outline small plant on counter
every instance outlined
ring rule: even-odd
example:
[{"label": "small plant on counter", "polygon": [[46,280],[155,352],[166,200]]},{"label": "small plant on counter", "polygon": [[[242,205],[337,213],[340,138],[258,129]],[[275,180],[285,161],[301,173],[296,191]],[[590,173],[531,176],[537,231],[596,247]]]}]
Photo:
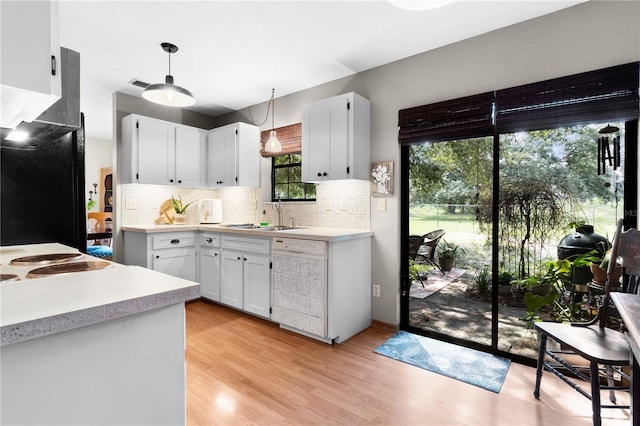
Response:
[{"label": "small plant on counter", "polygon": [[172,200],[174,209],[177,214],[186,214],[186,213],[187,208],[196,200],[190,202],[185,205],[180,196],[177,199],[172,196]]}]

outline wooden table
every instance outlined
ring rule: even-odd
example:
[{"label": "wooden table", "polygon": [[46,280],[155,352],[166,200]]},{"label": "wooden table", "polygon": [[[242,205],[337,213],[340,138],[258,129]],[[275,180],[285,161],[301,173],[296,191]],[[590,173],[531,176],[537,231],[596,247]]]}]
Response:
[{"label": "wooden table", "polygon": [[619,293],[610,293],[613,302],[618,310],[627,330],[626,334],[631,350],[632,365],[631,402],[631,424],[634,426],[640,426],[640,413],[635,412],[640,406],[640,366],[638,362],[640,358],[640,296],[635,294]]}]

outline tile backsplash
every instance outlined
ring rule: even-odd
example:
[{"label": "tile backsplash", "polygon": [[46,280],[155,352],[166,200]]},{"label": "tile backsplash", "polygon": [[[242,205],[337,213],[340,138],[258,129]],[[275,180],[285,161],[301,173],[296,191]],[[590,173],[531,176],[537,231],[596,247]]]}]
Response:
[{"label": "tile backsplash", "polygon": [[[266,211],[269,224],[278,224],[278,213],[272,202],[263,202],[261,198],[262,190],[257,188],[193,189],[179,189],[175,187],[157,185],[125,184],[121,186],[122,196],[122,226],[152,224],[159,216],[159,207],[165,200],[179,196],[186,202],[208,198],[217,198],[222,200],[223,212],[223,222],[228,223],[260,223],[262,210]],[[283,202],[282,224],[291,225],[291,217],[295,217],[296,225],[338,228],[370,229],[370,184],[366,181],[349,181],[318,184],[316,188],[316,202]],[[187,223],[198,224],[198,200],[187,209]]]}]

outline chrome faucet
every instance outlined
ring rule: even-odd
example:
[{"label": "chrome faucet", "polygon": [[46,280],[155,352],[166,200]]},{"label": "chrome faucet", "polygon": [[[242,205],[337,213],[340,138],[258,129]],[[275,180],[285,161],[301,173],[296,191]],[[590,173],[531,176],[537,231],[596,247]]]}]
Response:
[{"label": "chrome faucet", "polygon": [[278,213],[278,226],[281,227],[282,225],[282,202],[279,198],[277,203],[274,203],[274,207],[275,207]]}]

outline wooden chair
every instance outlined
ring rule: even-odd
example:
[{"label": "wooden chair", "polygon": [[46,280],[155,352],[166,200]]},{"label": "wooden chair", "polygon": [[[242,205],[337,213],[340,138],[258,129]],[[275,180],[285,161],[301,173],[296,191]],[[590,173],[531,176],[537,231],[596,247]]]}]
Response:
[{"label": "wooden chair", "polygon": [[[89,212],[87,215],[88,221],[92,219],[95,220],[93,235],[94,233],[98,238],[94,238],[94,245],[87,245],[87,254],[107,260],[112,260],[111,233],[111,229],[112,213],[108,212]],[[107,245],[101,243],[103,239],[108,241]]]},{"label": "wooden chair", "polygon": [[[412,260],[417,264],[429,264],[439,269],[444,276],[444,272],[435,260],[436,249],[440,240],[446,232],[440,228],[439,230],[432,231],[421,236],[415,235],[411,235],[408,237],[409,247],[409,254]],[[424,283],[420,274],[418,274],[418,277],[424,288]]]},{"label": "wooden chair", "polygon": [[[628,342],[623,333],[608,327],[610,316],[615,310],[610,301],[609,293],[613,290],[638,293],[638,277],[640,277],[640,231],[632,228],[622,232],[622,220],[619,220],[613,241],[604,294],[596,316],[592,321],[585,323],[573,323],[537,322],[534,327],[540,332],[540,340],[534,396],[539,399],[542,374],[544,369],[552,372],[592,402],[593,425],[601,426],[601,408],[629,409],[629,405],[616,405],[615,390],[631,391],[629,386],[615,385],[613,378],[614,371],[626,380],[630,380],[629,376],[622,368],[630,365],[630,351]],[[614,278],[617,260],[624,268],[625,275],[622,286]],[[609,390],[610,405],[601,405],[600,390]],[[582,357],[588,362],[588,366],[572,363],[567,357]],[[548,338],[558,342],[560,350],[550,350],[547,346]],[[590,392],[580,387],[579,380],[590,382]],[[600,384],[601,372],[607,381],[606,387]]]}]

